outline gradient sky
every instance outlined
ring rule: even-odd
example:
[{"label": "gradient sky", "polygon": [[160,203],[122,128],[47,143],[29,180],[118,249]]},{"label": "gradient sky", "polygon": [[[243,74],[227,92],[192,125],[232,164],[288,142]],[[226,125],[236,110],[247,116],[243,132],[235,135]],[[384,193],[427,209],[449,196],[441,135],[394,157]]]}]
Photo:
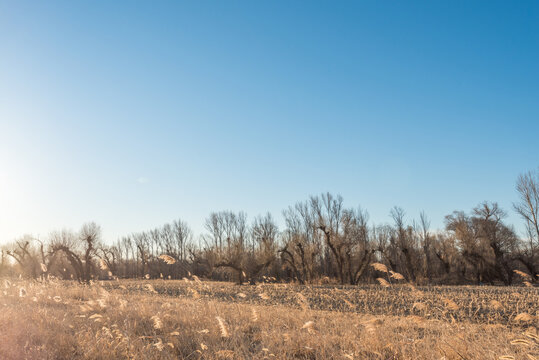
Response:
[{"label": "gradient sky", "polygon": [[408,219],[417,218],[421,209],[427,212],[434,227],[443,227],[443,217],[455,210],[469,210],[483,200],[497,201],[510,213],[509,222],[521,223],[511,210],[518,173],[539,167],[539,1],[435,1],[413,2],[377,1],[169,1],[0,1],[0,244],[27,233],[46,237],[50,231],[63,228],[77,229],[88,220],[101,224],[105,240],[112,241],[122,235],[152,228],[181,217],[198,233],[211,210],[245,210],[251,217],[270,210],[282,225],[282,209],[313,194],[329,191],[343,195],[346,206],[367,208],[373,222],[389,222],[389,209],[396,204],[406,209]]}]

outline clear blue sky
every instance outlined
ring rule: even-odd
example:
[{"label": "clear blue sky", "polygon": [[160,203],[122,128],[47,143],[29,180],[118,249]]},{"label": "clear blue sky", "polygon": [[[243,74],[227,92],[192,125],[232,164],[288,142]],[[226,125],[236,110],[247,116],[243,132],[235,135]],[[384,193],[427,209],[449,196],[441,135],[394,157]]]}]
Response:
[{"label": "clear blue sky", "polygon": [[404,208],[410,220],[425,209],[435,227],[443,227],[443,216],[457,209],[468,210],[483,200],[497,201],[511,213],[509,221],[519,224],[510,207],[516,196],[514,185],[519,173],[539,167],[539,1],[425,1],[421,2],[363,1],[344,2],[326,1],[113,1],[0,1],[0,243],[29,232],[44,237],[53,229],[78,228],[84,221],[98,221],[108,242],[130,232],[145,230],[182,217],[199,233],[205,217],[213,210],[245,210],[251,217],[270,210],[281,223],[281,210],[313,194],[329,191],[343,195],[347,206],[367,208],[374,222],[389,222],[389,209],[396,204]]}]

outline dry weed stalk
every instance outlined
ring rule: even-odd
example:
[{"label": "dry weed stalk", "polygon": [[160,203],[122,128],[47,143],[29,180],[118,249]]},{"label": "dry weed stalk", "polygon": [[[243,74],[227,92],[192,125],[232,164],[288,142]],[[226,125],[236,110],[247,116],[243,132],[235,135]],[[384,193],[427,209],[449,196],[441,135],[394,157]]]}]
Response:
[{"label": "dry weed stalk", "polygon": [[445,307],[449,310],[455,311],[459,310],[459,306],[453,300],[446,298],[443,299],[443,300],[445,304]]},{"label": "dry weed stalk", "polygon": [[531,280],[531,276],[528,274],[522,271],[518,270],[514,270],[512,271],[521,277],[525,280]]},{"label": "dry weed stalk", "polygon": [[373,264],[369,264],[377,271],[382,272],[389,273],[388,269],[387,268],[384,264],[380,263],[371,263]]},{"label": "dry weed stalk", "polygon": [[535,317],[527,313],[519,313],[514,319],[514,321],[519,322],[530,322],[534,320],[535,318]]},{"label": "dry weed stalk", "polygon": [[310,309],[310,306],[308,301],[304,295],[298,292],[296,295],[298,303],[304,312]]},{"label": "dry weed stalk", "polygon": [[165,263],[171,265],[175,263],[176,261],[174,257],[164,254],[163,254],[159,256],[159,259],[163,260]]},{"label": "dry weed stalk", "polygon": [[151,317],[152,322],[153,320],[153,325],[154,329],[161,329],[163,325],[161,319],[156,315],[155,315]]},{"label": "dry weed stalk", "polygon": [[99,266],[101,270],[108,270],[108,267],[106,263],[103,259],[99,259]]},{"label": "dry weed stalk", "polygon": [[217,320],[221,335],[221,337],[227,338],[229,335],[228,331],[225,325],[224,321],[220,316],[216,316],[216,320]]},{"label": "dry weed stalk", "polygon": [[395,279],[398,280],[405,280],[405,277],[401,274],[397,272],[391,271],[390,270],[391,275],[390,277]]},{"label": "dry weed stalk", "polygon": [[258,314],[255,308],[251,308],[251,321],[256,322],[257,322],[259,318],[258,315]]},{"label": "dry weed stalk", "polygon": [[314,322],[315,321],[308,321],[303,324],[302,329],[306,329],[309,333],[314,333],[314,328],[313,330]]}]

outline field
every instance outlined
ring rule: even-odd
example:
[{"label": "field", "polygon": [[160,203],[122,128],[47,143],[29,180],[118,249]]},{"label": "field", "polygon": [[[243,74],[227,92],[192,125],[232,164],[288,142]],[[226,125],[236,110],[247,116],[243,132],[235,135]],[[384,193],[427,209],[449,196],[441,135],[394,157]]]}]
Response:
[{"label": "field", "polygon": [[536,288],[514,287],[415,287],[407,285],[344,287],[326,285],[304,286],[285,284],[267,284],[239,286],[228,283],[206,282],[195,278],[191,280],[128,280],[97,282],[86,285],[63,281],[32,282],[20,280],[2,280],[0,298],[0,359],[281,359],[285,358],[316,359],[539,359],[538,315],[539,293]]}]

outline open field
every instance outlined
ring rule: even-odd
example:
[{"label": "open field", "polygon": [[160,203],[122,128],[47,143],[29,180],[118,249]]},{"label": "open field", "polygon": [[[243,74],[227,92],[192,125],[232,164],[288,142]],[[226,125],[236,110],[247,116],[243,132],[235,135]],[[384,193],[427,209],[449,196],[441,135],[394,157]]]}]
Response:
[{"label": "open field", "polygon": [[[194,291],[199,296],[227,302],[273,306],[283,305],[304,309],[306,303],[309,309],[377,315],[392,315],[399,316],[418,315],[427,319],[450,320],[459,320],[490,324],[505,324],[512,323],[518,314],[528,311],[539,311],[536,307],[539,302],[539,294],[536,288],[514,287],[510,288],[500,287],[458,286],[415,287],[408,285],[394,285],[386,288],[372,285],[356,286],[335,286],[329,285],[307,286],[287,284],[261,284],[257,286],[239,286],[224,282],[201,283],[180,281],[156,281],[150,283],[158,293],[174,297],[181,296],[192,296]],[[137,281],[125,281],[121,285],[113,282],[103,285],[107,288],[115,288],[128,293],[146,291],[143,284]]]},{"label": "open field", "polygon": [[183,281],[139,280],[96,282],[88,285],[59,281],[41,283],[18,280],[3,280],[0,296],[0,359],[177,359],[274,359],[288,358],[311,359],[539,359],[538,316],[539,293],[536,288],[450,287],[414,288],[408,285],[345,287],[264,284],[256,286],[239,286],[227,283],[206,282],[196,279]]}]

